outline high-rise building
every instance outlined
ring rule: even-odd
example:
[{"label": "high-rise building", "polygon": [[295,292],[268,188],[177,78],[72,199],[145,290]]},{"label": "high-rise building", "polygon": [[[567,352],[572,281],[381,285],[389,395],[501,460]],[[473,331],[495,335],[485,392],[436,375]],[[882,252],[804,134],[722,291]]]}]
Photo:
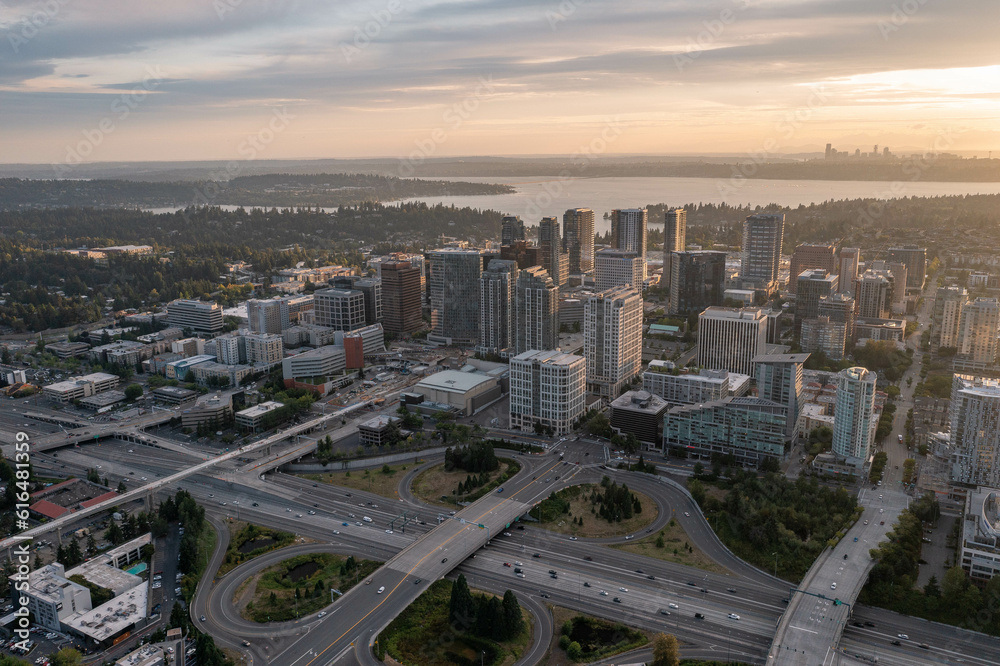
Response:
[{"label": "high-rise building", "polygon": [[804,271],[797,275],[796,282],[798,286],[796,292],[794,325],[797,331],[801,328],[801,324],[804,319],[818,316],[819,304],[821,298],[830,296],[837,292],[838,277],[829,273],[826,269],[812,269]]},{"label": "high-rise building", "polygon": [[804,402],[802,376],[803,365],[809,356],[808,352],[797,354],[766,354],[753,359],[756,369],[756,381],[759,398],[779,404],[786,408],[786,427],[785,432],[787,440],[794,445],[798,437],[798,422],[801,415]]},{"label": "high-rise building", "polygon": [[247,304],[248,324],[250,331],[257,333],[267,333],[278,334],[288,325],[283,326],[281,302],[277,299],[260,300],[256,299],[248,299]]},{"label": "high-rise building", "polygon": [[871,452],[878,420],[875,409],[876,373],[860,366],[842,370],[837,376],[837,389],[836,393],[832,447],[834,455],[843,460],[849,465],[859,468],[866,463]]},{"label": "high-rise building", "polygon": [[939,323],[939,347],[958,347],[958,335],[962,309],[968,301],[968,291],[962,287],[952,286],[938,288],[934,305],[935,320]]},{"label": "high-rise building", "polygon": [[901,262],[895,261],[874,260],[866,264],[866,270],[872,270],[885,276],[890,282],[892,286],[891,304],[894,309],[900,312],[904,312],[906,307],[906,284],[908,272],[906,265]]},{"label": "high-rise building", "polygon": [[614,400],[641,371],[642,357],[642,300],[637,290],[629,287],[616,287],[587,297],[584,306],[584,355],[587,360],[587,379],[588,389],[608,401]]},{"label": "high-rise building", "polygon": [[362,292],[365,298],[365,325],[372,325],[383,322],[383,288],[381,280],[377,278],[362,278],[354,280],[352,288]]},{"label": "high-rise building", "polygon": [[199,333],[215,334],[221,331],[223,327],[223,314],[221,305],[214,302],[208,302],[186,299],[177,299],[167,305],[167,321],[170,326],[193,331]]},{"label": "high-rise building", "polygon": [[797,292],[797,278],[804,270],[821,269],[831,274],[837,273],[837,264],[834,246],[821,244],[803,244],[797,246],[791,258],[790,265],[788,291],[793,294]]},{"label": "high-rise building", "polygon": [[549,427],[558,435],[568,434],[585,411],[586,379],[586,361],[583,357],[552,350],[547,351],[529,350],[512,358],[510,365],[510,386],[509,413],[511,429],[532,430],[537,423],[544,427]]},{"label": "high-rise building", "polygon": [[501,245],[511,245],[516,241],[522,241],[526,240],[526,231],[525,226],[519,216],[505,216],[502,218],[501,241]]},{"label": "high-rise building", "polygon": [[855,299],[851,296],[841,293],[819,298],[817,313],[819,317],[828,317],[830,321],[843,324],[845,336],[847,340],[853,339],[854,333],[854,324],[856,316],[855,307]]},{"label": "high-rise building", "polygon": [[641,259],[642,267],[642,279],[645,280],[646,276],[647,242],[647,209],[616,209],[611,212],[611,240],[613,248],[634,252]]},{"label": "high-rise building", "polygon": [[669,263],[670,273],[668,300],[668,313],[673,314],[688,314],[701,311],[710,306],[722,304],[724,293],[726,253],[715,251],[675,251]]},{"label": "high-rise building", "polygon": [[[890,260],[904,263],[907,268],[907,276],[905,288],[922,289],[925,281],[926,267],[926,249],[913,245],[904,245],[899,247],[889,248]],[[905,287],[900,285],[901,290]]]},{"label": "high-rise building", "polygon": [[417,253],[392,253],[386,256],[369,259],[368,263],[369,267],[374,267],[376,271],[376,277],[382,280],[382,265],[386,263],[395,262],[407,262],[418,271],[420,278],[420,294],[422,302],[426,300],[426,281],[425,258],[423,254]]},{"label": "high-rise building", "polygon": [[455,248],[441,248],[427,253],[429,274],[431,318],[432,333],[428,336],[429,340],[448,344],[475,345],[479,339],[479,283],[482,270],[482,258],[479,250]]},{"label": "high-rise building", "polygon": [[514,344],[516,355],[529,350],[552,350],[557,348],[559,328],[558,319],[558,287],[544,269],[539,267],[533,267],[519,271],[516,281],[515,290]]},{"label": "high-rise building", "polygon": [[843,358],[847,339],[846,326],[843,322],[834,321],[828,316],[818,316],[811,318],[803,319],[801,324],[800,341],[800,346],[803,352],[823,352],[829,360],[839,360]]},{"label": "high-rise building", "polygon": [[596,290],[602,291],[619,286],[627,286],[642,290],[644,261],[633,251],[610,248],[604,248],[595,253],[595,268],[594,273]]},{"label": "high-rise building", "polygon": [[487,354],[506,354],[514,346],[513,329],[516,313],[514,306],[515,285],[517,270],[517,262],[510,260],[492,260],[480,276],[480,309],[479,352]]},{"label": "high-rise building", "polygon": [[253,366],[264,366],[271,367],[280,364],[283,359],[283,343],[282,336],[273,334],[245,334],[244,339],[246,358],[246,363]]},{"label": "high-rise building", "polygon": [[314,320],[317,325],[343,331],[351,331],[365,326],[365,296],[361,291],[345,289],[330,288],[314,291]]},{"label": "high-rise building", "polygon": [[724,370],[701,369],[698,373],[690,373],[674,374],[674,364],[664,361],[652,360],[643,374],[643,389],[664,399],[671,407],[686,404],[695,404],[725,399],[730,395],[730,374]]},{"label": "high-rise building", "polygon": [[592,272],[594,265],[594,254],[595,218],[594,211],[589,208],[576,208],[565,211],[563,218],[563,251],[569,254],[569,270],[571,274]]},{"label": "high-rise building", "polygon": [[408,261],[391,261],[381,263],[380,268],[382,287],[383,317],[383,327],[386,333],[394,335],[407,335],[420,330],[423,326],[421,307],[421,271]]},{"label": "high-rise building", "polygon": [[784,225],[784,214],[756,214],[746,217],[743,227],[743,238],[742,261],[740,277],[744,288],[752,288],[773,291],[777,283],[782,246]]},{"label": "high-rise building", "polygon": [[998,349],[997,333],[1000,328],[1000,304],[996,298],[977,298],[962,307],[958,329],[956,365],[967,368],[983,368],[996,362]]},{"label": "high-rise building", "polygon": [[839,291],[844,294],[854,295],[855,291],[855,284],[858,274],[860,259],[860,249],[856,248],[842,248],[840,252],[839,273]]},{"label": "high-rise building", "polygon": [[952,481],[959,483],[1000,488],[1000,398],[1000,380],[957,374],[953,378],[950,406],[952,461]]},{"label": "high-rise building", "polygon": [[886,319],[891,317],[893,285],[889,275],[885,272],[879,272],[867,269],[864,274],[859,277],[856,283],[857,318],[862,319]]},{"label": "high-rise building", "polygon": [[672,253],[677,252],[682,252],[686,250],[686,226],[687,220],[686,209],[682,208],[669,209],[665,212],[664,227],[664,238],[663,265],[661,285],[669,292],[671,285],[670,281],[672,276],[671,269]]},{"label": "high-rise building", "polygon": [[558,217],[543,217],[539,224],[539,248],[542,259],[542,264],[557,287],[565,285],[568,279],[569,271],[569,254],[563,250],[563,242],[561,238]]},{"label": "high-rise building", "polygon": [[768,318],[761,308],[747,308],[739,309],[719,307],[709,307],[699,315],[698,332],[698,365],[703,368],[727,370],[731,372],[752,375],[754,371],[753,358],[765,354],[768,322]]}]

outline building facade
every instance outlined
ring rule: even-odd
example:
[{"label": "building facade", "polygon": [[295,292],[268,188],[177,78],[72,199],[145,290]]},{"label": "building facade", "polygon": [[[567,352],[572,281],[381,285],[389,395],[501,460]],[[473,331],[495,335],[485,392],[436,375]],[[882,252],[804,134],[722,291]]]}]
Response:
[{"label": "building facade", "polygon": [[668,306],[668,313],[676,315],[685,315],[701,311],[708,307],[721,305],[723,301],[726,267],[726,253],[715,251],[679,251],[673,253],[669,263],[670,270]]},{"label": "building facade", "polygon": [[222,307],[214,302],[208,302],[186,299],[179,299],[167,304],[167,320],[170,326],[174,326],[183,329],[188,329],[199,333],[214,334],[220,332],[223,328],[223,320]]},{"label": "building facade", "polygon": [[686,208],[676,208],[666,210],[664,220],[664,240],[662,277],[661,286],[667,290],[668,294],[671,287],[670,282],[672,276],[671,269],[672,253],[677,252],[682,252],[686,250],[686,233],[687,219]]},{"label": "building facade", "polygon": [[790,265],[788,291],[793,294],[797,293],[798,285],[796,278],[804,271],[819,269],[831,274],[837,274],[837,262],[834,246],[822,244],[803,244],[796,247],[790,261]]},{"label": "building facade", "polygon": [[906,245],[889,249],[890,260],[904,263],[907,268],[907,275],[905,288],[922,289],[925,281],[926,267],[926,249],[913,245]]},{"label": "building facade", "polygon": [[479,343],[477,350],[482,353],[504,355],[514,346],[513,330],[515,318],[515,289],[517,270],[517,263],[512,260],[493,259],[481,274],[480,281],[480,310]]},{"label": "building facade", "polygon": [[840,293],[853,296],[855,293],[855,282],[858,275],[860,260],[860,249],[856,248],[842,248],[839,257],[839,282],[838,286]]},{"label": "building facade", "polygon": [[637,290],[627,287],[617,287],[587,297],[584,306],[584,354],[586,361],[588,389],[608,401],[618,397],[624,389],[641,371],[642,355],[642,300]]},{"label": "building facade", "polygon": [[314,320],[317,325],[341,331],[349,331],[364,327],[366,323],[365,304],[365,296],[361,291],[350,289],[330,288],[314,291]]},{"label": "building facade", "polygon": [[719,401],[729,396],[730,390],[729,371],[702,369],[697,373],[676,373],[673,364],[665,361],[652,360],[643,374],[643,390],[663,398],[672,407],[682,405]]},{"label": "building facade", "polygon": [[408,335],[420,330],[424,325],[421,308],[421,271],[408,261],[389,261],[380,264],[382,289],[383,327],[386,333],[393,335]]},{"label": "building facade", "polygon": [[568,279],[570,262],[569,253],[563,250],[563,241],[560,231],[559,221],[557,217],[543,217],[539,224],[539,252],[542,259],[542,264],[557,287],[565,285]]},{"label": "building facade", "polygon": [[753,359],[765,352],[766,346],[768,318],[761,308],[747,308],[739,309],[716,307],[709,307],[699,315],[698,338],[698,365],[703,368],[718,369],[749,375],[754,374]]},{"label": "building facade", "polygon": [[587,376],[587,362],[583,357],[556,351],[543,351],[531,350],[511,358],[510,371],[510,429],[531,430],[538,423],[553,430],[558,435],[568,434],[584,413]]},{"label": "building facade", "polygon": [[970,375],[956,374],[953,378],[950,409],[952,460],[952,479],[955,483],[996,487],[1000,486],[1000,380],[978,377]]},{"label": "building facade", "polygon": [[634,252],[641,261],[642,265],[642,279],[645,280],[646,274],[647,242],[647,209],[616,209],[611,212],[611,239],[613,248]]},{"label": "building facade", "polygon": [[963,366],[968,368],[983,369],[995,363],[998,349],[997,334],[1000,329],[1000,302],[994,298],[977,298],[962,307],[958,329],[957,344],[956,367]]},{"label": "building facade", "polygon": [[871,453],[878,420],[875,405],[876,373],[861,367],[855,367],[841,371],[837,376],[836,405],[834,415],[834,426],[832,446],[834,455],[852,467],[861,468],[866,464]]},{"label": "building facade", "polygon": [[893,297],[893,285],[887,273],[867,270],[857,280],[856,294],[857,314],[858,319],[886,319],[891,317]]},{"label": "building facade", "polygon": [[572,274],[593,272],[594,266],[594,256],[595,218],[594,211],[589,208],[576,208],[565,211],[563,218],[563,248],[569,257],[569,272]]},{"label": "building facade", "polygon": [[797,425],[803,409],[803,366],[809,356],[808,352],[796,354],[767,354],[755,358],[757,391],[759,398],[781,405],[786,408],[786,438],[793,446],[799,437]]},{"label": "building facade", "polygon": [[621,286],[627,286],[641,289],[644,281],[644,260],[633,251],[610,248],[604,248],[595,253],[595,287],[599,292]]},{"label": "building facade", "polygon": [[818,316],[820,299],[837,293],[838,277],[829,273],[826,269],[809,269],[797,274],[795,281],[797,285],[795,307],[795,327],[797,331],[801,329],[801,324],[804,319]]},{"label": "building facade", "polygon": [[745,219],[743,227],[743,238],[742,261],[740,277],[744,288],[762,289],[769,292],[774,290],[777,284],[783,238],[784,222],[784,214],[759,214],[749,216]]},{"label": "building facade", "polygon": [[473,346],[479,341],[479,283],[482,270],[482,259],[480,251],[457,248],[442,248],[428,253],[428,261],[432,334],[428,335],[428,340],[452,344]]},{"label": "building facade", "polygon": [[962,309],[968,301],[968,293],[966,288],[951,286],[937,288],[934,306],[935,319],[939,324],[939,333],[938,342],[940,347],[958,347],[959,329]]},{"label": "building facade", "polygon": [[514,325],[515,353],[519,354],[529,350],[550,350],[557,349],[559,328],[558,317],[558,287],[544,268],[533,267],[519,271],[515,286],[515,321]]}]

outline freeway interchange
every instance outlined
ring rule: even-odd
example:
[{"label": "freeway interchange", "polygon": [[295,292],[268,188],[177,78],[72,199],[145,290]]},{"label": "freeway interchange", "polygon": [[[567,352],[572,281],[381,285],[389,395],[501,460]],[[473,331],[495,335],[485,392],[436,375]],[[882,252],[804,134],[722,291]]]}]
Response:
[{"label": "freeway interchange", "polygon": [[[531,664],[546,650],[552,626],[546,602],[655,631],[674,633],[685,643],[685,655],[763,664],[784,611],[790,585],[736,558],[718,540],[685,490],[658,477],[602,469],[569,443],[563,445],[567,460],[560,461],[554,453],[521,456],[522,472],[506,483],[504,493],[492,493],[438,524],[439,509],[424,505],[407,491],[416,469],[408,474],[395,501],[268,470],[306,454],[316,444],[289,442],[287,431],[233,452],[205,460],[205,452],[146,441],[105,440],[100,444],[40,453],[36,466],[78,474],[101,459],[104,474],[134,480],[137,472],[153,480],[117,502],[184,487],[206,506],[210,521],[219,528],[229,516],[291,531],[318,543],[293,546],[252,560],[214,581],[225,545],[221,540],[193,601],[192,618],[207,617],[203,627],[222,644],[244,651],[252,663],[296,664],[373,663],[369,645],[380,630],[434,580],[457,571],[465,574],[473,587],[498,592],[512,588],[536,619],[536,646],[520,663]],[[605,473],[652,497],[660,512],[650,531],[658,530],[672,517],[681,523],[693,543],[729,573],[710,573],[605,547],[625,538],[570,540],[530,524],[503,537],[506,526],[555,489],[584,482],[597,482]],[[261,568],[309,548],[382,560],[387,563],[372,576],[372,585],[358,585],[327,609],[328,615],[263,626],[241,619],[232,607],[232,588]],[[856,608],[850,622],[863,618],[875,627],[846,625],[834,657],[848,663],[879,657],[881,663],[999,663],[1000,642],[986,636],[869,608]],[[918,649],[915,644],[890,645],[897,632],[918,635],[935,646],[930,650]],[[389,535],[384,530],[405,512],[420,519]],[[70,526],[86,517],[76,513],[63,525],[55,521],[37,529],[39,534]],[[523,561],[525,578],[517,578],[502,562]],[[359,528],[351,516],[362,512],[374,521]],[[341,429],[340,414],[327,416],[324,424]],[[315,429],[316,422],[298,425],[292,435]],[[428,466],[440,461],[440,455],[425,455]],[[560,572],[555,580],[548,575],[549,568]]]}]

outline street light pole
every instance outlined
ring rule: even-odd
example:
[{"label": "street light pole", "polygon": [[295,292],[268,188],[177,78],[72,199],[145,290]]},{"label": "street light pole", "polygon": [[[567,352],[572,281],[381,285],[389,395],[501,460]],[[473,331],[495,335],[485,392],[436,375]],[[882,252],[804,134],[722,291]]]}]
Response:
[{"label": "street light pole", "polygon": [[777,552],[773,552],[772,555],[774,555],[775,559],[775,567],[774,571],[775,571],[774,575],[777,579],[777,568],[778,556]]}]

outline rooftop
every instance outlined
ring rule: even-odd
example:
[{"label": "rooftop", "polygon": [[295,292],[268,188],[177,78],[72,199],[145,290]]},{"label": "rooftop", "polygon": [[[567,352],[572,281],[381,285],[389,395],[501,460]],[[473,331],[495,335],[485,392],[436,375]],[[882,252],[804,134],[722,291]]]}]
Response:
[{"label": "rooftop", "polygon": [[570,366],[582,360],[586,360],[582,356],[571,354],[556,350],[545,351],[533,350],[529,350],[519,355],[515,356],[512,360],[523,361],[532,361],[547,365]]},{"label": "rooftop", "polygon": [[770,354],[760,355],[753,358],[753,363],[805,363],[811,354],[808,353],[800,353],[796,354]]},{"label": "rooftop", "polygon": [[284,406],[282,403],[274,401],[267,401],[236,413],[236,416],[240,416],[248,418],[255,418],[261,416]]},{"label": "rooftop", "polygon": [[657,415],[668,407],[668,403],[660,397],[645,391],[627,391],[611,403],[612,409],[622,409],[634,412],[640,412]]},{"label": "rooftop", "polygon": [[456,392],[466,392],[487,382],[495,382],[496,378],[483,374],[457,371],[453,370],[445,370],[426,377],[417,384],[417,388],[432,389]]},{"label": "rooftop", "polygon": [[112,638],[145,617],[147,604],[148,585],[140,585],[85,613],[68,617],[63,622],[74,630],[99,642]]}]

